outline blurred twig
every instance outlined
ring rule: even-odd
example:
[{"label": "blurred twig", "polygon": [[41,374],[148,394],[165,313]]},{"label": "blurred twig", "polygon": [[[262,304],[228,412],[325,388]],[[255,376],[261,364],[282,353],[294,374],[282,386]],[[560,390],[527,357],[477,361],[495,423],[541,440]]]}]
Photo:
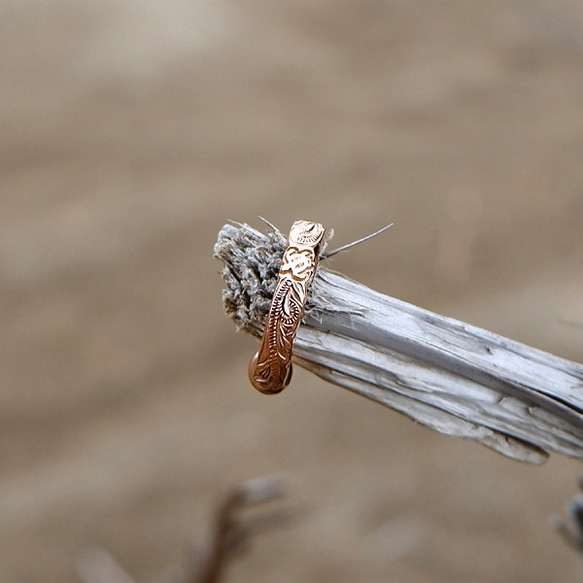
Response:
[{"label": "blurred twig", "polygon": [[230,559],[247,548],[251,537],[254,533],[266,527],[281,523],[288,515],[281,512],[273,512],[252,518],[241,516],[241,512],[248,507],[274,500],[283,496],[286,490],[285,480],[280,476],[271,475],[258,478],[245,482],[228,494],[221,503],[216,514],[214,525],[214,531],[211,536],[205,552],[197,558],[198,565],[186,578],[184,583],[217,583]]},{"label": "blurred twig", "polygon": [[580,493],[567,503],[565,508],[568,518],[565,520],[558,516],[551,517],[552,525],[557,532],[568,545],[579,553],[579,555],[583,560],[583,478],[579,482]]},{"label": "blurred twig", "polygon": [[[248,549],[251,537],[260,531],[277,526],[289,520],[290,513],[280,508],[249,516],[243,514],[246,509],[281,498],[287,493],[287,481],[282,475],[267,475],[244,482],[228,493],[220,503],[214,518],[212,529],[201,550],[192,555],[190,562],[181,570],[183,574],[179,578],[180,583],[219,583],[227,565],[233,557]],[[89,547],[80,554],[77,563],[77,570],[82,583],[135,583],[108,551],[100,547]]]}]

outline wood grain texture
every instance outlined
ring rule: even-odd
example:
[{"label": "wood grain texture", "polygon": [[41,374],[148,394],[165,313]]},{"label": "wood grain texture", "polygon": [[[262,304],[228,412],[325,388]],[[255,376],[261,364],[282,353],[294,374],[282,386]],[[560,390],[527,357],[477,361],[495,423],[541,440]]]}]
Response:
[{"label": "wood grain texture", "polygon": [[[447,318],[377,292],[321,266],[314,279],[303,322],[297,333],[293,361],[328,381],[387,406],[441,433],[475,440],[511,458],[531,463],[543,463],[550,451],[577,458],[583,458],[583,366],[453,319]],[[214,255],[224,263],[222,273],[226,286],[223,295],[225,310],[240,328],[260,338],[269,308],[286,239],[276,229],[264,234],[246,225],[227,224],[220,231]]]}]

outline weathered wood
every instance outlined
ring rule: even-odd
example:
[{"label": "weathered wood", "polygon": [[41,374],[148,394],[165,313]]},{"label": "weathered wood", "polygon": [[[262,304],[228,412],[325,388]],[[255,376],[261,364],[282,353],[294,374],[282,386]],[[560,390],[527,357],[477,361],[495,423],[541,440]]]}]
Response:
[{"label": "weathered wood", "polygon": [[[453,319],[444,317],[377,292],[321,266],[313,283],[304,319],[295,341],[294,362],[328,381],[397,410],[424,425],[445,434],[473,439],[511,458],[532,463],[543,463],[551,450],[574,458],[583,458],[583,366]],[[221,229],[214,253],[224,264],[221,272],[226,284],[223,299],[226,311],[240,328],[260,338],[267,314],[286,240],[276,229],[264,234],[246,225],[227,224]]]}]

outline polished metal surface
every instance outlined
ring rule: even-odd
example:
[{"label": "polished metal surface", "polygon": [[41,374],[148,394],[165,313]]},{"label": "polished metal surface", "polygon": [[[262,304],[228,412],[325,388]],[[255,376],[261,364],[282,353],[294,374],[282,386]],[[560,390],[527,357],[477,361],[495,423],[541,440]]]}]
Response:
[{"label": "polished metal surface", "polygon": [[249,363],[249,378],[255,389],[266,394],[280,393],[290,382],[292,373],[292,364],[293,344],[296,332],[303,316],[308,290],[315,273],[325,238],[326,230],[321,224],[300,219],[292,225],[289,236],[288,244],[283,256],[277,283],[264,331],[261,347]]}]

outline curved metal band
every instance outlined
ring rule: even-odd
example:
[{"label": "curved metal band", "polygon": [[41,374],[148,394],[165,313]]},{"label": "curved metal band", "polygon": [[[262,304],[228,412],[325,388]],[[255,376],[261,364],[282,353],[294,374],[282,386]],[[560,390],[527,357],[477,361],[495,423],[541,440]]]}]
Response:
[{"label": "curved metal band", "polygon": [[264,331],[261,347],[249,363],[249,378],[255,389],[266,394],[280,393],[290,382],[292,373],[292,357],[295,334],[303,316],[308,290],[315,274],[320,253],[324,245],[326,230],[320,223],[301,220],[293,224],[290,231],[288,245],[284,253],[277,283]]}]

